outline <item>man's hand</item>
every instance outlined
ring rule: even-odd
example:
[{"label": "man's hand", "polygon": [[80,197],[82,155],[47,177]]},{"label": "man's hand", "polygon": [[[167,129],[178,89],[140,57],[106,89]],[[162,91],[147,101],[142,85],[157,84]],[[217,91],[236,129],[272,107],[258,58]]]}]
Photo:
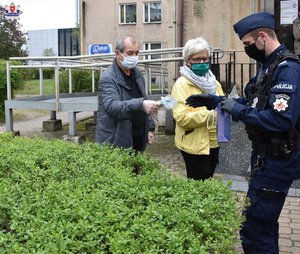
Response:
[{"label": "man's hand", "polygon": [[155,139],[154,133],[152,131],[148,131],[148,143],[151,144],[154,142],[154,137]]},{"label": "man's hand", "polygon": [[224,98],[223,99],[221,102],[221,109],[229,113],[231,113],[232,110],[236,103],[236,101],[234,99]]},{"label": "man's hand", "polygon": [[211,110],[216,108],[218,103],[223,97],[221,96],[217,96],[209,94],[196,94],[189,96],[186,100],[186,104],[189,106],[193,107],[197,107],[206,106],[208,110]]},{"label": "man's hand", "polygon": [[159,109],[161,105],[160,102],[155,101],[151,100],[144,100],[143,103],[143,107],[145,112],[149,114],[151,114],[156,113],[158,109]]}]

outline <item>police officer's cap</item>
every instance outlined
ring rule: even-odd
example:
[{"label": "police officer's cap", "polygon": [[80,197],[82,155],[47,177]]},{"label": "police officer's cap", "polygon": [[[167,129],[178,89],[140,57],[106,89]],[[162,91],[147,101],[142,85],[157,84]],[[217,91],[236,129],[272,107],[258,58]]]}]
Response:
[{"label": "police officer's cap", "polygon": [[238,35],[240,39],[246,34],[258,28],[269,28],[273,30],[275,30],[275,19],[273,14],[268,12],[263,12],[261,13],[255,13],[248,16],[242,19],[235,24],[233,26],[234,30]]}]

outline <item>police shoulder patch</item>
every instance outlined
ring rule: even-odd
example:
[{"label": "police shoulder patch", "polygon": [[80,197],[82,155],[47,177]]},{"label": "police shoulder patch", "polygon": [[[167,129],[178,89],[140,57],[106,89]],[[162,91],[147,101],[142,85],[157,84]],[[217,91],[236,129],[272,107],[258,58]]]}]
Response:
[{"label": "police shoulder patch", "polygon": [[296,86],[292,84],[286,83],[278,83],[271,88],[271,92],[272,92],[279,93],[277,92],[286,93],[291,93],[295,92],[296,88]]},{"label": "police shoulder patch", "polygon": [[279,94],[275,96],[275,101],[273,103],[273,109],[279,112],[282,111],[286,111],[288,107],[288,103],[290,99],[290,97],[285,94]]}]

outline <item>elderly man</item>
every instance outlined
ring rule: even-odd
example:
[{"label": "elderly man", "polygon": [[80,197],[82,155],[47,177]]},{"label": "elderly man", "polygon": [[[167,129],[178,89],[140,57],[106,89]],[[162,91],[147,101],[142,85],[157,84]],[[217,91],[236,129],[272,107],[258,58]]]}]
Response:
[{"label": "elderly man", "polygon": [[101,76],[99,83],[99,94],[97,118],[96,139],[97,143],[108,143],[117,147],[128,148],[132,148],[137,151],[144,151],[147,143],[151,143],[154,138],[154,123],[150,115],[158,110],[161,103],[146,99],[145,82],[142,74],[136,66],[138,62],[139,46],[136,40],[130,36],[124,36],[116,40],[115,57],[113,63]]},{"label": "elderly man", "polygon": [[280,44],[275,33],[275,20],[273,14],[264,12],[253,14],[242,19],[233,26],[244,46],[246,53],[249,57],[263,63],[257,74],[247,85],[245,91],[247,98],[235,99],[228,99],[210,95],[205,97],[198,95],[187,99],[187,104],[195,107],[203,105],[215,106],[217,102],[221,101],[222,109],[230,113],[233,120],[244,122],[253,150],[251,159],[252,173],[247,196],[250,202],[244,213],[246,219],[240,232],[243,249],[246,254],[256,254],[279,253],[278,243],[279,229],[278,220],[292,181],[300,178],[300,88],[300,66],[297,56],[289,52],[284,45]]}]

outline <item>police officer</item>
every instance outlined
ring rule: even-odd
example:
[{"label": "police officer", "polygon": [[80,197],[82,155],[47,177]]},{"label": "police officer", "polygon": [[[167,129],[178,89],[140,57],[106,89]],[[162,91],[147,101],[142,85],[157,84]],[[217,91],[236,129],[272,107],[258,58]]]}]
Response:
[{"label": "police officer", "polygon": [[246,254],[256,254],[279,253],[278,241],[279,235],[279,227],[278,220],[292,181],[300,178],[300,144],[299,140],[300,92],[300,65],[296,56],[289,52],[284,45],[279,42],[275,33],[275,20],[273,14],[266,12],[262,13],[256,13],[246,17],[237,22],[233,27],[243,44],[247,55],[262,64],[256,75],[247,85],[245,89],[246,98],[231,99],[208,95],[194,95],[187,98],[186,103],[192,107],[202,106],[215,107],[220,100],[222,109],[230,113],[234,121],[243,121],[253,148],[251,160],[252,175],[247,194],[251,204],[243,212],[246,219],[240,232],[243,249]]}]

